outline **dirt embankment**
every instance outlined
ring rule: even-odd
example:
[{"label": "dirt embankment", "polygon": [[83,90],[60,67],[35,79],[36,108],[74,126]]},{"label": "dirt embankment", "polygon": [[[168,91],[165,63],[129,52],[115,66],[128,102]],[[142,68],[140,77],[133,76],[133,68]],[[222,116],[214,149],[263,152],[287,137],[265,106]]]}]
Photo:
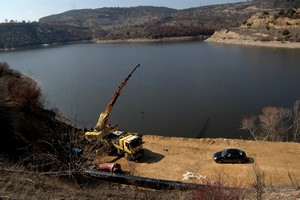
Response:
[{"label": "dirt embankment", "polygon": [[[145,135],[144,140],[145,156],[138,162],[130,162],[123,158],[115,160],[115,157],[105,157],[97,160],[95,164],[106,162],[116,161],[121,164],[122,169],[134,175],[153,178],[187,182],[194,183],[209,183],[218,182],[221,177],[222,184],[238,187],[248,187],[252,185],[256,178],[255,170],[262,174],[264,183],[269,186],[283,186],[292,184],[291,175],[294,180],[300,183],[300,170],[299,166],[300,154],[300,144],[288,142],[261,142],[233,139],[201,139],[181,138],[154,136]],[[215,152],[227,148],[238,148],[244,150],[254,163],[242,164],[219,164],[215,163],[212,157]],[[185,180],[184,176],[187,172],[191,172],[196,177]]]},{"label": "dirt embankment", "polygon": [[244,35],[240,33],[239,34],[239,31],[230,30],[232,31],[226,30],[222,30],[214,33],[211,37],[204,41],[211,42],[222,43],[238,45],[257,46],[269,47],[282,48],[291,48],[296,49],[300,48],[300,42],[279,41],[271,40],[273,41],[268,41],[258,40],[256,36],[260,36],[267,37],[266,35],[258,33],[254,34],[253,36],[249,35]]},{"label": "dirt embankment", "polygon": [[255,14],[246,21],[238,28],[234,28],[215,32],[213,36],[206,40],[208,41],[217,42],[233,44],[237,44],[257,46],[275,47],[290,48],[300,48],[300,9],[293,9],[292,8],[285,10],[268,12],[266,11]]}]

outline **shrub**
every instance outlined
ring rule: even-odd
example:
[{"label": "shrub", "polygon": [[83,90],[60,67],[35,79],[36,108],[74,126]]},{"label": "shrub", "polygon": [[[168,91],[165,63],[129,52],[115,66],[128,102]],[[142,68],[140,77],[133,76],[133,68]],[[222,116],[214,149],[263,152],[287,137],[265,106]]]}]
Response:
[{"label": "shrub", "polygon": [[210,200],[214,199],[215,200],[224,200],[222,199],[232,200],[243,199],[244,195],[245,197],[246,190],[238,185],[234,187],[230,187],[226,186],[226,185],[228,181],[228,177],[224,177],[226,176],[220,172],[216,175],[217,181],[214,182],[208,179],[202,187],[197,188],[191,192],[192,199]]},{"label": "shrub", "polygon": [[256,199],[258,200],[262,200],[262,196],[264,192],[265,186],[265,177],[264,173],[258,166],[254,165],[253,166],[254,174],[252,186],[254,188],[256,192]]},{"label": "shrub", "polygon": [[289,35],[291,33],[286,29],[282,31],[282,35],[285,36]]},{"label": "shrub", "polygon": [[0,81],[1,85],[0,85],[2,96],[5,97],[10,104],[19,108],[24,108],[28,109],[33,108],[37,108],[42,107],[42,102],[43,104],[41,90],[40,88],[35,81],[28,77],[22,76],[20,73],[9,68],[9,65],[6,63],[0,63]]}]

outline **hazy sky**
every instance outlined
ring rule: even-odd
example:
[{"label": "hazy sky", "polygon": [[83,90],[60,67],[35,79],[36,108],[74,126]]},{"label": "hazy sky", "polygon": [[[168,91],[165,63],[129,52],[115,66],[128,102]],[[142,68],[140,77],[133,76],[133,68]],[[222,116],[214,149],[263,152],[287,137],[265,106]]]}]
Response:
[{"label": "hazy sky", "polygon": [[76,9],[90,8],[113,7],[127,7],[145,5],[158,6],[162,6],[171,8],[180,9],[195,7],[214,4],[218,4],[240,2],[244,2],[247,0],[0,0],[0,22],[4,22],[6,18],[9,22],[10,20],[27,21],[38,21],[39,18],[50,15],[55,14],[61,13],[69,10]]}]

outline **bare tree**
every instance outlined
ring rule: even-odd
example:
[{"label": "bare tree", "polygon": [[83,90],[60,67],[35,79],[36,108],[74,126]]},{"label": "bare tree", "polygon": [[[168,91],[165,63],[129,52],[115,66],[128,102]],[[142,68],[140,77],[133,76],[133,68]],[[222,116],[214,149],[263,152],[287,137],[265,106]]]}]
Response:
[{"label": "bare tree", "polygon": [[22,91],[21,90],[19,94],[21,101],[21,105],[29,109],[29,108],[40,107],[42,106],[42,95],[40,87],[38,86],[36,82],[32,81],[30,82],[29,82],[23,86]]},{"label": "bare tree", "polygon": [[249,116],[250,117],[244,117],[241,122],[241,129],[247,130],[251,135],[254,140],[259,140],[266,141],[264,140],[273,141],[277,141],[290,140],[289,136],[293,135],[292,136],[293,141],[298,141],[300,138],[300,100],[297,100],[292,109],[281,108],[269,106],[262,109],[262,114]]},{"label": "bare tree", "polygon": [[293,116],[293,141],[300,141],[300,100],[297,100],[294,105],[293,108],[292,112]]},{"label": "bare tree", "polygon": [[273,107],[266,107],[262,109],[263,114],[259,115],[260,125],[260,127],[264,136],[265,136],[263,140],[276,141],[280,140],[281,141],[285,138],[287,138],[287,133],[290,128],[288,125],[292,115],[291,116],[291,111],[288,109]]},{"label": "bare tree", "polygon": [[[33,80],[28,77],[21,77],[21,75],[20,74],[16,72],[12,72],[11,75],[9,70],[3,70],[2,75],[5,74],[4,76],[0,77],[0,81],[2,88],[3,86],[2,91],[1,91],[8,101],[18,107],[23,108],[35,108],[42,107],[43,105],[43,99],[41,90],[37,83]],[[1,74],[1,67],[0,69],[0,76]]]},{"label": "bare tree", "polygon": [[257,117],[254,115],[252,115],[248,117],[244,117],[241,122],[242,125],[241,128],[242,129],[248,130],[255,141],[260,140],[259,137],[259,135],[257,129],[258,128],[256,122],[257,124]]}]

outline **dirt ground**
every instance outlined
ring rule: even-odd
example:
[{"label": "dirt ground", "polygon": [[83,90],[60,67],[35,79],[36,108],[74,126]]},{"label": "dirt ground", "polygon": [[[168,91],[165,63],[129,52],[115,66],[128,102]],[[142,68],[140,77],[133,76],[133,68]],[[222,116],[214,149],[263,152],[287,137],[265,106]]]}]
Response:
[{"label": "dirt ground", "polygon": [[[116,159],[116,157],[102,157],[98,159],[96,164],[103,162],[115,162],[121,164],[123,170],[133,175],[145,177],[194,183],[211,183],[222,182],[222,184],[235,187],[249,187],[254,183],[258,173],[263,175],[263,180],[267,186],[283,186],[295,184],[300,184],[300,144],[288,142],[259,142],[246,140],[217,138],[219,139],[203,139],[181,138],[154,136],[147,135],[143,136],[144,143],[145,155],[137,162],[128,161],[124,158]],[[246,164],[218,164],[214,162],[213,155],[216,151],[220,151],[226,148],[236,148],[244,150],[253,162]],[[187,172],[191,172],[195,177],[184,180],[184,176]]]}]

